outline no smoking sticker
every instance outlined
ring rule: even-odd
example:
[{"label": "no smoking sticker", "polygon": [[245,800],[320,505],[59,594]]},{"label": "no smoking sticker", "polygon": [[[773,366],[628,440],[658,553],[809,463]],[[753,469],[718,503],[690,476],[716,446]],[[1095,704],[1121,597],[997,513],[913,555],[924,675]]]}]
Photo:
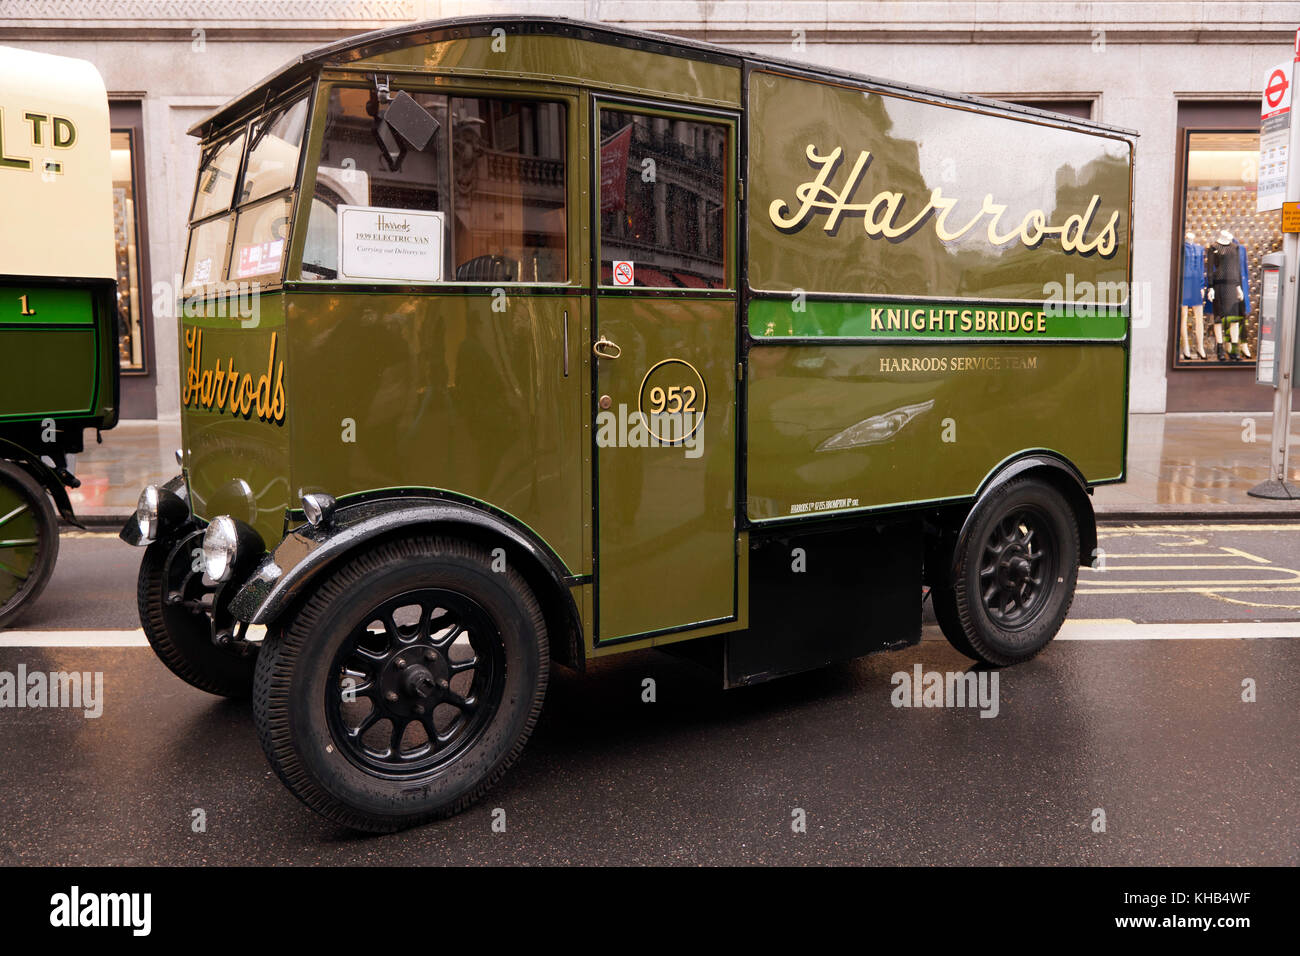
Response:
[{"label": "no smoking sticker", "polygon": [[619,260],[613,262],[613,281],[615,286],[632,286],[634,283],[634,267],[633,262]]}]

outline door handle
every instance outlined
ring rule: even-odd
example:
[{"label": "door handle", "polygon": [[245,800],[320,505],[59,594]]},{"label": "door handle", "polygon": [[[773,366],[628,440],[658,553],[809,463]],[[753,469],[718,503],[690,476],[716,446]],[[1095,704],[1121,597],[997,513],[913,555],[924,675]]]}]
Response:
[{"label": "door handle", "polygon": [[593,352],[598,358],[617,359],[621,354],[621,348],[615,343],[609,340],[603,335],[593,344]]}]

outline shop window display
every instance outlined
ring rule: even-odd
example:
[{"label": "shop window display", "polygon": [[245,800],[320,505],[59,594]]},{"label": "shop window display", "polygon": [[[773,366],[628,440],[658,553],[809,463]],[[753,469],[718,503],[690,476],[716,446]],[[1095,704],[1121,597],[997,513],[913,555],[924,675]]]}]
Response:
[{"label": "shop window display", "polygon": [[1257,348],[1257,305],[1259,300],[1263,255],[1281,249],[1280,219],[1275,212],[1256,213],[1256,196],[1259,138],[1255,132],[1188,132],[1183,220],[1184,238],[1180,260],[1174,346],[1177,366],[1209,366],[1253,363]]},{"label": "shop window display", "polygon": [[145,357],[140,282],[139,240],[133,168],[134,157],[131,131],[113,130],[111,152],[116,265],[118,285],[119,335],[119,362],[122,370],[129,373],[145,371]]}]

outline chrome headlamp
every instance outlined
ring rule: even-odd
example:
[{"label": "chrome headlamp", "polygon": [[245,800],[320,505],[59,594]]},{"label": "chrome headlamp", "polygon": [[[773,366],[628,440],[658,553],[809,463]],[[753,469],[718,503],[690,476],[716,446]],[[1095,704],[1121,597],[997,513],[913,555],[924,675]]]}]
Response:
[{"label": "chrome headlamp", "polygon": [[205,572],[210,579],[219,582],[225,581],[230,577],[236,557],[238,542],[238,533],[232,517],[225,515],[216,518],[210,523],[204,535],[202,546],[202,555]]},{"label": "chrome headlamp", "polygon": [[259,534],[248,525],[228,515],[222,515],[213,519],[205,531],[202,546],[202,557],[205,574],[215,582],[224,582],[262,556],[265,549]]},{"label": "chrome headlamp", "polygon": [[329,522],[337,506],[337,501],[330,495],[323,493],[306,493],[301,495],[302,510],[309,525],[314,528],[318,528]]},{"label": "chrome headlamp", "polygon": [[178,479],[173,479],[160,486],[152,484],[145,487],[139,496],[135,511],[120,532],[121,539],[134,546],[146,546],[162,538],[167,538],[188,521],[190,516],[187,490],[183,482]]},{"label": "chrome headlamp", "polygon": [[157,486],[150,484],[143,489],[138,499],[135,513],[135,517],[141,541],[145,543],[151,542],[157,538],[159,523],[159,490]]}]

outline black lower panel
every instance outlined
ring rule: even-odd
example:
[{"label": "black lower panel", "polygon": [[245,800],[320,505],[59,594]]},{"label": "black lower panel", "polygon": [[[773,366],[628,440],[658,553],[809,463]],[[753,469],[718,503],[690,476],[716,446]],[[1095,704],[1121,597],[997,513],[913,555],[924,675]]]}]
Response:
[{"label": "black lower panel", "polygon": [[752,534],[751,538],[749,630],[726,635],[724,649],[724,682],[727,687],[745,685],[919,642],[921,627],[921,596],[922,536],[919,522],[905,519],[875,526],[813,532]]}]

